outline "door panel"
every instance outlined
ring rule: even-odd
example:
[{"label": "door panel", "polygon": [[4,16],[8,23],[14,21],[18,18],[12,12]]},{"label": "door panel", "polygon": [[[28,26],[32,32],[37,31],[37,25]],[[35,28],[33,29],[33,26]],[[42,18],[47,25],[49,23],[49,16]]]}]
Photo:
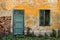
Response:
[{"label": "door panel", "polygon": [[16,36],[18,32],[18,34],[23,34],[23,29],[21,28],[16,28],[14,29],[14,33]]},{"label": "door panel", "polygon": [[19,24],[21,23],[15,23],[14,26],[14,28],[23,28],[22,25],[23,27],[23,23]]},{"label": "door panel", "polygon": [[13,16],[13,20],[14,30],[14,34],[23,34],[24,26],[24,11],[22,10],[14,10]]}]

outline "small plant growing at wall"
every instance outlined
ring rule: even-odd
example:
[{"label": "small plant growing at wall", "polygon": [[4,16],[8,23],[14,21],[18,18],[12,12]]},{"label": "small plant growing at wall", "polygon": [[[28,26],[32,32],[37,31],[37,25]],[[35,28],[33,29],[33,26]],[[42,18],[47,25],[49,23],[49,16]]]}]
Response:
[{"label": "small plant growing at wall", "polygon": [[27,27],[27,35],[31,34],[29,33],[30,29],[31,28]]},{"label": "small plant growing at wall", "polygon": [[50,37],[45,33],[44,39],[45,37],[46,39]]},{"label": "small plant growing at wall", "polygon": [[45,37],[42,35],[40,33],[38,37]]},{"label": "small plant growing at wall", "polygon": [[60,37],[60,30],[58,30],[58,37]]},{"label": "small plant growing at wall", "polygon": [[28,31],[27,29],[27,35],[30,36],[34,36],[34,32],[30,33],[31,28],[27,27]]},{"label": "small plant growing at wall", "polygon": [[56,32],[53,28],[52,32],[53,31],[51,35],[51,37],[56,37]]}]

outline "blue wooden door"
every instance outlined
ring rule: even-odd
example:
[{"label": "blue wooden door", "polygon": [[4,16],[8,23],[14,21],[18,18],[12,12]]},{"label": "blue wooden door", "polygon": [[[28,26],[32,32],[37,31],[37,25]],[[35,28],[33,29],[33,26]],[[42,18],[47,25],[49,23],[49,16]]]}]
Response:
[{"label": "blue wooden door", "polygon": [[13,24],[14,28],[13,26],[13,31],[14,35],[21,34],[23,34],[24,30],[24,10],[14,10],[13,17]]}]

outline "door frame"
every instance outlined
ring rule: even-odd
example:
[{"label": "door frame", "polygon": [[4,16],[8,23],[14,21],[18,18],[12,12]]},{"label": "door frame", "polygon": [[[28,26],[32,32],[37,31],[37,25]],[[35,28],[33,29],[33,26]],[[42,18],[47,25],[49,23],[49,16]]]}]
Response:
[{"label": "door frame", "polygon": [[[20,10],[20,9],[13,9],[12,18],[12,32],[14,36],[14,10]],[[24,30],[25,26],[24,28],[25,23],[24,16],[26,14],[22,13],[24,14],[23,17],[23,34],[21,35],[24,35]],[[24,9],[21,9],[23,11],[25,12]],[[19,35],[21,34],[16,34]]]}]

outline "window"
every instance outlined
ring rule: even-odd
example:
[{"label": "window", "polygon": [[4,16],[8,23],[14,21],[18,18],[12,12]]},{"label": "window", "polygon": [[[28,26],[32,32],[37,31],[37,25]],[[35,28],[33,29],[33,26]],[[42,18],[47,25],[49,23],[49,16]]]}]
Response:
[{"label": "window", "polygon": [[42,26],[49,26],[50,24],[50,10],[40,10],[40,11],[39,15],[40,13],[39,18],[39,25]]}]

